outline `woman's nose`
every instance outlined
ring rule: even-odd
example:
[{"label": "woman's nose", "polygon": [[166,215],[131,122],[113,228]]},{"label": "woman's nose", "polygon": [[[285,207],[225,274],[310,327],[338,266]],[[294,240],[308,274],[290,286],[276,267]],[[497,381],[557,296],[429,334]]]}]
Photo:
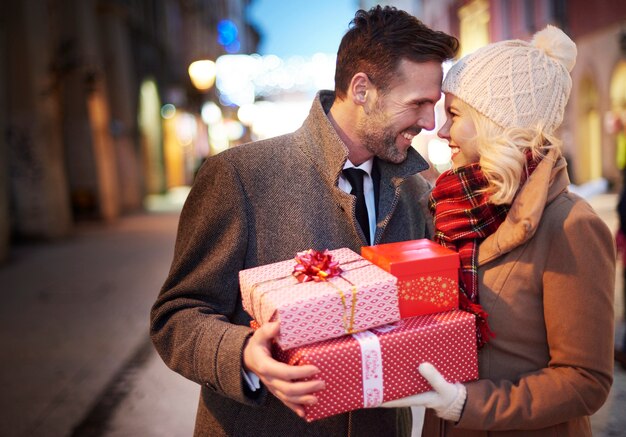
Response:
[{"label": "woman's nose", "polygon": [[439,137],[443,139],[449,140],[449,124],[447,119],[443,126],[439,129],[437,133],[438,137]]}]

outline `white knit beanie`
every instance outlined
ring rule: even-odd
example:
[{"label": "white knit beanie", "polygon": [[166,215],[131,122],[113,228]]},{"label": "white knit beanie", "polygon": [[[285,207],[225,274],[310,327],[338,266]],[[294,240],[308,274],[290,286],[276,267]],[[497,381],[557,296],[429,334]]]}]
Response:
[{"label": "white knit beanie", "polygon": [[575,43],[561,30],[549,24],[545,29],[537,33],[530,43],[519,40],[508,40],[487,45],[465,56],[453,65],[447,74],[442,87],[444,92],[453,94],[502,127],[542,128],[548,133],[553,133],[562,122],[565,106],[568,100],[572,84],[570,73],[575,63],[577,51]]}]

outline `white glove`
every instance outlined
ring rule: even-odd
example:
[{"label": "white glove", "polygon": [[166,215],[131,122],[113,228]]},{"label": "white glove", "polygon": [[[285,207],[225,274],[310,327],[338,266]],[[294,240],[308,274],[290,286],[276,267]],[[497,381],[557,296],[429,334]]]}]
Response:
[{"label": "white glove", "polygon": [[390,408],[417,406],[422,406],[433,409],[440,418],[455,422],[459,420],[466,400],[467,394],[465,386],[459,383],[448,383],[432,364],[425,362],[420,365],[418,369],[420,373],[430,384],[434,390],[400,399],[389,401],[382,404],[381,407]]}]

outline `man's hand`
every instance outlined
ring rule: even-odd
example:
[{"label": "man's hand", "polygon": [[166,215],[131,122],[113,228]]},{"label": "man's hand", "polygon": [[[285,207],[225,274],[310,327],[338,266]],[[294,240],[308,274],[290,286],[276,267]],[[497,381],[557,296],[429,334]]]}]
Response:
[{"label": "man's hand", "polygon": [[273,322],[262,325],[250,338],[243,350],[243,360],[245,368],[257,375],[270,392],[301,417],[304,417],[304,405],[314,405],[317,401],[317,397],[312,394],[324,389],[325,385],[322,380],[302,381],[297,381],[312,376],[319,372],[318,368],[312,365],[293,366],[274,360],[271,355],[271,340],[279,334],[279,322]]}]

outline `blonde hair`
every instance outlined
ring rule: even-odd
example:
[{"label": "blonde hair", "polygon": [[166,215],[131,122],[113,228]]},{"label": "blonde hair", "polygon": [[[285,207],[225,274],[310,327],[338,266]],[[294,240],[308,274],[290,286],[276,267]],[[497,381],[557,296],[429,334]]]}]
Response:
[{"label": "blonde hair", "polygon": [[488,118],[463,100],[458,99],[460,110],[465,114],[469,115],[473,122],[477,133],[475,138],[481,169],[488,182],[488,187],[484,190],[489,196],[489,202],[496,205],[505,204],[511,204],[520,186],[523,172],[527,172],[527,165],[526,152],[530,151],[534,160],[545,157],[547,151],[554,148],[560,151],[563,142],[540,126],[533,128],[526,128],[514,127],[505,129]]}]

